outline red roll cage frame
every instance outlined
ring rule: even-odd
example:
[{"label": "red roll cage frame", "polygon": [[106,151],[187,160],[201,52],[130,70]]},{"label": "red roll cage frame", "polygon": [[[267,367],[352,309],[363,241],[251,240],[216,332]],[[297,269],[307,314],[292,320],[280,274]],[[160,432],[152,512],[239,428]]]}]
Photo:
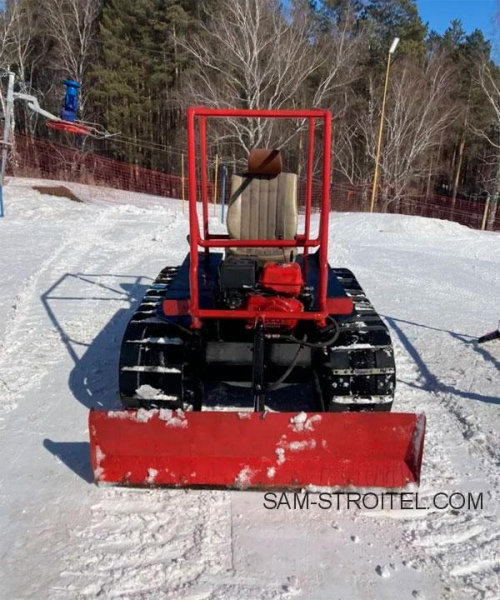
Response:
[{"label": "red roll cage frame", "polygon": [[[331,113],[327,110],[261,110],[211,109],[200,107],[190,107],[187,111],[189,206],[190,232],[190,298],[188,312],[191,317],[191,326],[198,329],[201,325],[201,320],[208,318],[314,320],[321,325],[332,311],[328,304],[327,292],[328,282],[328,227],[330,204]],[[209,210],[207,161],[206,118],[253,118],[308,119],[308,150],[304,233],[296,235],[294,239],[282,240],[231,240],[227,234],[212,234],[209,230]],[[210,248],[249,247],[304,248],[304,255],[308,255],[308,249],[319,246],[319,269],[318,310],[313,312],[277,312],[250,310],[200,309],[198,273],[199,263],[198,250],[202,247],[207,254]],[[315,124],[317,120],[323,121],[323,152],[322,195],[319,232],[318,237],[311,239],[310,234],[311,209],[312,203]],[[203,237],[201,233],[197,210],[196,138],[196,123],[199,122],[201,193],[203,224]]]}]

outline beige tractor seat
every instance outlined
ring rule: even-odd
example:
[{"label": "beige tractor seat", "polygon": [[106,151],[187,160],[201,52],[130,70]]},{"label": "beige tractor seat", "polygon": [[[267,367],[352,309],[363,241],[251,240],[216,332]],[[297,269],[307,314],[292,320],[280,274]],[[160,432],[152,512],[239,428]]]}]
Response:
[{"label": "beige tractor seat", "polygon": [[[240,175],[233,175],[231,181],[231,194],[228,206],[227,219],[227,227],[230,238],[240,240],[293,240],[297,234],[298,220],[297,191],[297,174],[281,172],[281,158],[279,151],[254,149],[250,153],[248,163],[248,172]],[[228,255],[255,256],[262,262],[292,260],[294,248],[237,248],[228,248]]]}]

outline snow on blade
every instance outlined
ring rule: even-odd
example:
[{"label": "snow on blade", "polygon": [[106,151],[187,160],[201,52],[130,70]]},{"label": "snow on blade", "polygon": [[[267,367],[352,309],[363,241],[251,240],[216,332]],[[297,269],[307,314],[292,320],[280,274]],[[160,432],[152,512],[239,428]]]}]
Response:
[{"label": "snow on blade", "polygon": [[151,484],[153,484],[158,474],[158,472],[157,470],[152,468],[148,468],[148,475],[146,479],[146,483]]},{"label": "snow on blade", "polygon": [[159,411],[158,418],[166,423],[167,427],[173,427],[188,428],[188,423],[185,413],[180,409],[175,410],[165,409],[160,409]]},{"label": "snow on blade", "polygon": [[238,474],[235,479],[235,483],[236,487],[243,489],[251,485],[252,483],[252,477],[254,473],[249,466],[245,466]]},{"label": "snow on blade", "polygon": [[282,447],[277,447],[275,451],[277,458],[276,462],[277,462],[278,465],[280,465],[284,463],[286,459],[285,456],[285,449]]},{"label": "snow on blade", "polygon": [[287,446],[289,450],[293,452],[297,452],[302,451],[308,449],[314,449],[316,446],[316,441],[313,439],[307,440],[290,442]]},{"label": "snow on blade", "polygon": [[236,414],[238,414],[238,418],[242,420],[246,420],[251,419],[252,415],[252,412],[248,411],[247,412],[241,411],[240,411]]},{"label": "snow on blade", "polygon": [[94,470],[94,476],[97,480],[98,479],[104,474],[104,469],[100,466],[102,462],[105,458],[105,454],[101,450],[100,446],[96,446],[95,454],[96,458],[96,467]]},{"label": "snow on blade", "polygon": [[290,419],[291,427],[292,431],[296,432],[307,431],[314,431],[314,423],[321,421],[322,417],[318,414],[313,416],[309,418],[305,412],[301,412],[295,416]]},{"label": "snow on blade", "polygon": [[135,418],[137,422],[148,422],[156,413],[156,412],[152,410],[148,410],[143,408],[139,408],[136,413]]},{"label": "snow on blade", "polygon": [[132,419],[134,418],[133,413],[123,410],[119,411],[111,410],[107,413],[108,418],[117,419]]}]

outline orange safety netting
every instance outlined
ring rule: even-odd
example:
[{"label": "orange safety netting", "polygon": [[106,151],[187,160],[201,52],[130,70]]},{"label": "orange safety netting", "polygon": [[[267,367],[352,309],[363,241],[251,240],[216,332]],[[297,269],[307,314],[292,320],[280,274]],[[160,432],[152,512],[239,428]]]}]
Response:
[{"label": "orange safety netting", "polygon": [[[180,173],[171,174],[112,159],[93,152],[87,152],[60,144],[16,134],[9,170],[13,175],[35,177],[101,186],[156,196],[172,198],[188,198],[189,186],[187,175],[183,178]],[[481,228],[485,211],[485,199],[456,199],[454,206],[450,197],[433,194],[427,195],[409,195],[388,205],[387,212],[450,220],[477,229]],[[356,185],[333,181],[331,188],[331,210],[341,212],[367,212],[370,206],[371,183]],[[313,181],[313,209],[319,207],[321,196],[321,182]],[[305,206],[306,181],[300,178],[298,188],[299,206]],[[213,199],[215,186],[213,168],[209,168],[209,197]],[[489,219],[489,230],[500,230],[500,209],[494,219]],[[226,183],[226,202],[229,197],[230,176]],[[215,195],[218,203],[220,196],[220,182],[218,182]],[[380,211],[380,200],[376,208]]]}]

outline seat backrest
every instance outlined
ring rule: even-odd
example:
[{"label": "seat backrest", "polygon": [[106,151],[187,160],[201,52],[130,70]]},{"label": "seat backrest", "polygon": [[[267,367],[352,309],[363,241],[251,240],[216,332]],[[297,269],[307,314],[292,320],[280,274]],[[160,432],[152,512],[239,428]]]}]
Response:
[{"label": "seat backrest", "polygon": [[232,239],[260,239],[264,240],[293,239],[297,233],[298,221],[297,190],[297,175],[290,173],[281,173],[281,158],[279,151],[253,149],[249,156],[249,164],[248,173],[232,176],[231,187],[231,195],[228,207],[227,218],[227,226],[229,234]]}]

